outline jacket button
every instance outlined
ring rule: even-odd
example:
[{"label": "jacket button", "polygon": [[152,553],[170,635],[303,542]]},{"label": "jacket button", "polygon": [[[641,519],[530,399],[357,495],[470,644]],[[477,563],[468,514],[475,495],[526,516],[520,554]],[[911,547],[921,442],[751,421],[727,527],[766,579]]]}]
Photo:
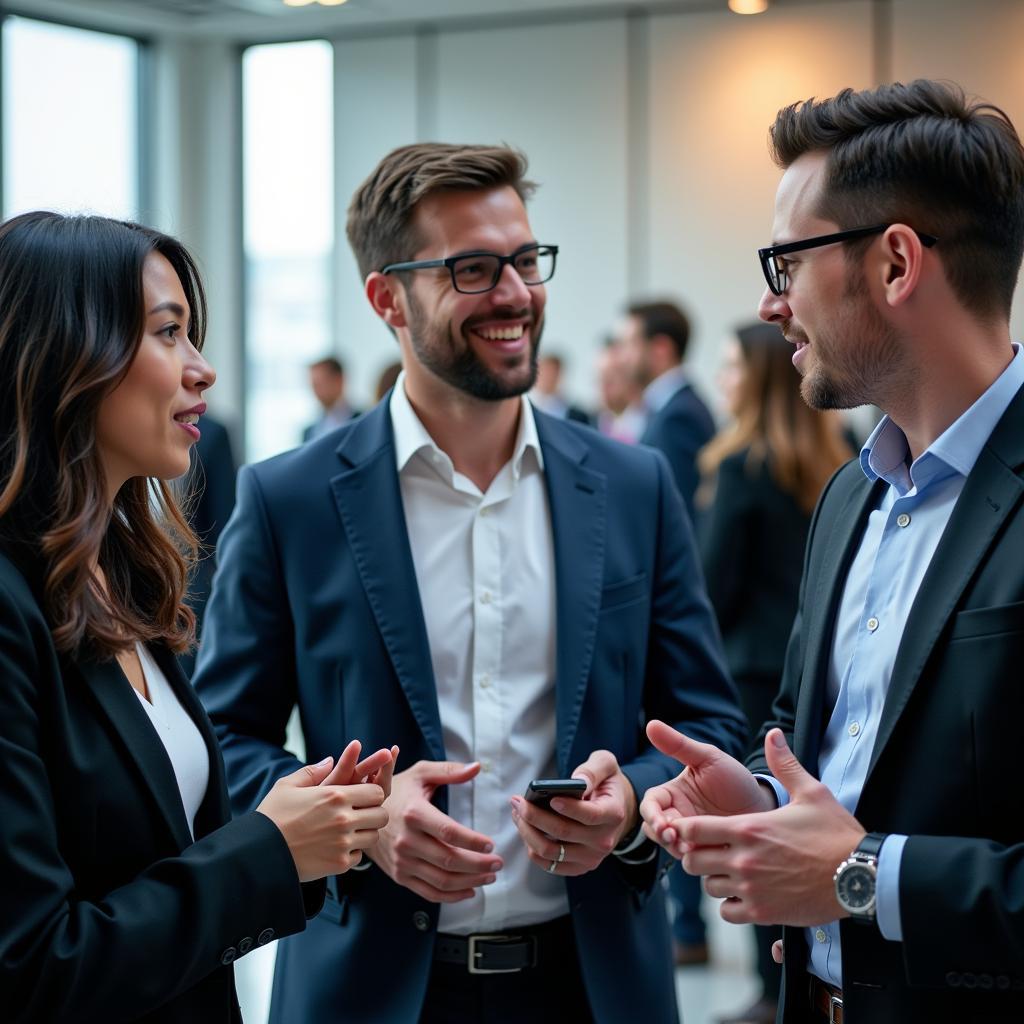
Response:
[{"label": "jacket button", "polygon": [[416,911],[412,917],[413,924],[416,929],[421,932],[425,932],[429,930],[430,926],[430,919],[428,914],[423,911]]},{"label": "jacket button", "polygon": [[221,964],[226,966],[232,964],[236,959],[238,955],[238,950],[233,946],[226,948],[223,952],[220,959]]},{"label": "jacket button", "polygon": [[946,983],[951,987],[958,987],[962,984],[962,979],[960,974],[956,972],[950,971],[945,976]]},{"label": "jacket button", "polygon": [[986,989],[992,989],[994,984],[994,978],[989,974],[983,973],[978,976],[978,983],[981,988]]},{"label": "jacket button", "polygon": [[964,972],[962,978],[964,987],[971,989],[976,988],[978,983],[978,978],[973,972]]},{"label": "jacket button", "polygon": [[238,951],[240,955],[244,955],[250,951],[253,947],[253,938],[246,936],[238,943]]},{"label": "jacket button", "polygon": [[264,945],[270,942],[275,936],[274,928],[266,928],[260,932],[257,938],[258,945]]},{"label": "jacket button", "polygon": [[995,984],[998,989],[1005,990],[1009,989],[1010,985],[1010,980],[1009,976],[1003,975],[997,975],[995,978]]}]

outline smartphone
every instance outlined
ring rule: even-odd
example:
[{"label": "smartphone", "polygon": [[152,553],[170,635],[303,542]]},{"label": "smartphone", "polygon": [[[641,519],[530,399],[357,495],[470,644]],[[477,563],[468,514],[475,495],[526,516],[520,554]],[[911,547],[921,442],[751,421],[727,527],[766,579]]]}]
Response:
[{"label": "smartphone", "polygon": [[554,796],[580,799],[586,791],[586,781],[579,779],[567,778],[565,779],[536,779],[529,783],[525,795],[526,800],[538,806],[547,807]]}]

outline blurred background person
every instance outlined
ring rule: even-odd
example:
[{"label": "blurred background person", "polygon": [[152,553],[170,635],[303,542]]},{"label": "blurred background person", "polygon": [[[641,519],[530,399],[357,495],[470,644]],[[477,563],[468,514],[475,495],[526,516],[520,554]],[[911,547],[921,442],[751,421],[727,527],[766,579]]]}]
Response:
[{"label": "blurred background person", "polygon": [[[228,430],[221,422],[207,413],[200,420],[200,436],[192,450],[190,469],[184,478],[184,513],[200,544],[199,555],[195,565],[186,598],[195,615],[197,644],[201,642],[202,622],[216,564],[216,546],[220,535],[234,507],[236,463]],[[194,666],[197,647],[193,647],[183,653],[178,660],[187,676],[191,676]]]},{"label": "blurred background person", "polygon": [[193,613],[182,601],[197,542],[165,481],[185,474],[214,371],[202,355],[206,317],[205,296],[192,257],[176,240],[136,224],[32,211],[0,225],[0,729],[5,772],[0,780],[0,999],[8,1022],[137,1021],[161,1024],[240,1022],[232,968],[233,960],[276,937],[301,931],[324,902],[325,885],[300,886],[354,866],[388,819],[383,808],[396,749],[379,751],[357,766],[359,743],[351,742],[340,758],[300,769],[277,783],[253,813],[231,818],[221,756],[211,724],[174,658],[192,643]]},{"label": "blurred background person", "polygon": [[386,365],[380,373],[375,389],[375,397],[374,404],[380,401],[393,388],[399,377],[402,371],[403,366],[401,361],[395,361]]},{"label": "blurred background person", "polygon": [[529,398],[535,407],[550,415],[590,425],[591,421],[589,414],[581,408],[570,403],[562,394],[563,359],[557,354],[550,353],[539,356],[537,374],[535,383],[529,394]]},{"label": "blurred background person", "polygon": [[349,421],[359,415],[359,411],[352,408],[345,399],[346,380],[344,365],[336,356],[330,356],[318,360],[309,366],[309,380],[311,389],[323,411],[321,419],[305,428],[302,437],[303,442],[311,440]]},{"label": "blurred background person", "polygon": [[633,445],[638,442],[646,421],[642,400],[643,389],[630,365],[629,357],[624,346],[613,338],[609,338],[597,355],[596,366],[599,394],[599,408],[596,419],[597,429],[605,435]]},{"label": "blurred background person", "polygon": [[[781,679],[786,646],[797,607],[798,593],[811,514],[822,489],[835,470],[853,456],[839,413],[814,410],[800,396],[800,377],[792,363],[793,347],[774,324],[755,323],[740,328],[725,344],[719,382],[723,403],[732,421],[698,456],[703,480],[697,496],[698,506],[706,509],[700,517],[701,551],[708,591],[719,622],[729,670],[737,684],[752,736],[770,716],[770,707]],[[781,929],[755,925],[758,973],[764,990],[756,1002],[738,1014],[719,1018],[722,1024],[771,1024],[775,1019],[782,969],[771,960],[771,942],[781,936]]]},{"label": "blurred background person", "polygon": [[639,442],[660,449],[669,460],[678,487],[692,519],[694,512],[694,496],[699,479],[696,461],[698,451],[710,440],[715,431],[714,420],[705,403],[694,388],[683,367],[690,336],[689,320],[677,304],[666,301],[630,304],[619,329],[618,340],[624,347],[634,374],[643,388],[643,404],[647,419]]}]

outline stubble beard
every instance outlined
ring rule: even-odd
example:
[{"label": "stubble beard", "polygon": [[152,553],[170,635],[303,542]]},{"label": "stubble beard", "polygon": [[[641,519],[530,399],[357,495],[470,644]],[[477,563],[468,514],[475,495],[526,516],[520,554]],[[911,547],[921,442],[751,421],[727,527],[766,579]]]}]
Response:
[{"label": "stubble beard", "polygon": [[[543,321],[530,323],[530,348],[525,365],[521,355],[507,357],[504,362],[509,374],[497,375],[483,363],[466,338],[457,345],[450,325],[431,322],[411,292],[408,296],[410,338],[414,354],[421,364],[450,386],[481,401],[496,402],[524,394],[534,386],[538,371],[538,353]],[[522,319],[522,312],[517,312],[514,319]],[[502,319],[499,314],[492,319]]]}]

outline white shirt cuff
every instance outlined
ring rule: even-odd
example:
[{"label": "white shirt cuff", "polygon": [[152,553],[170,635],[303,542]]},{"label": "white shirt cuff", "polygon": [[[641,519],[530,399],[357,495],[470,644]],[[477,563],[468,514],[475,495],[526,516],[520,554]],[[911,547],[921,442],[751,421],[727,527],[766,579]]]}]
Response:
[{"label": "white shirt cuff", "polygon": [[879,854],[877,872],[876,899],[876,920],[882,936],[889,941],[902,941],[902,927],[899,897],[899,874],[904,847],[909,837],[904,835],[891,834],[886,837]]}]

